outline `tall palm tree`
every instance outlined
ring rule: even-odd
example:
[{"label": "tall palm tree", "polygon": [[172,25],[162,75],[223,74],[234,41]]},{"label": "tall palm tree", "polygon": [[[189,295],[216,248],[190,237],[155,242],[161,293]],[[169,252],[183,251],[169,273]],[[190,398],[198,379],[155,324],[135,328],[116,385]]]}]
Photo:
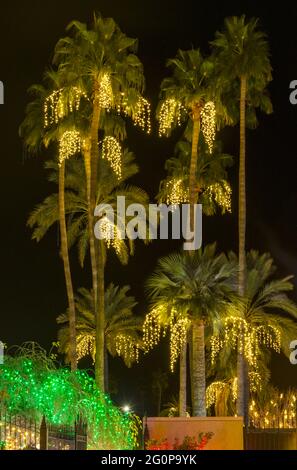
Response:
[{"label": "tall palm tree", "polygon": [[[67,144],[67,135],[72,135],[75,130],[73,116],[68,116],[48,130],[44,124],[44,108],[47,97],[56,90],[62,87],[65,77],[53,71],[48,71],[45,75],[44,85],[35,85],[30,88],[30,92],[33,98],[27,107],[25,119],[20,127],[20,134],[24,140],[25,146],[29,153],[38,153],[41,146],[48,147],[51,143],[56,146],[56,150],[59,155],[59,222],[61,245],[61,256],[63,261],[64,273],[68,303],[70,346],[70,362],[72,370],[76,370],[77,366],[76,349],[75,319],[75,308],[73,286],[69,257],[67,231],[65,213],[64,188],[65,176],[65,159],[68,158],[78,151],[78,149],[66,150]],[[62,146],[64,141],[64,149]]]},{"label": "tall palm tree", "polygon": [[[259,254],[257,250],[252,250],[246,253],[246,259],[245,294],[240,303],[240,310],[243,312],[245,321],[252,327],[261,327],[268,328],[269,326],[277,328],[280,332],[281,344],[281,348],[288,357],[290,352],[289,347],[290,341],[296,336],[297,305],[288,297],[288,293],[293,291],[294,286],[291,280],[293,276],[289,276],[279,279],[273,279],[276,271],[276,267],[270,253]],[[233,264],[239,261],[234,253],[229,253],[229,259]]]},{"label": "tall palm tree", "polygon": [[75,21],[71,22],[67,28],[71,35],[60,40],[56,47],[54,62],[58,65],[60,70],[65,70],[75,84],[86,93],[90,99],[92,106],[88,136],[85,140],[85,162],[88,193],[89,239],[95,309],[96,313],[97,342],[96,353],[96,383],[102,390],[104,386],[104,373],[99,373],[99,370],[104,371],[104,256],[102,243],[95,244],[94,229],[94,211],[96,200],[97,167],[98,151],[98,137],[101,115],[107,112],[112,108],[120,109],[124,98],[126,104],[124,111],[129,114],[137,114],[137,101],[144,86],[143,68],[141,63],[135,54],[137,47],[137,40],[126,36],[111,18],[104,18],[95,14],[91,30],[85,24]]},{"label": "tall palm tree", "polygon": [[[133,296],[128,295],[129,286],[125,286],[121,287],[110,284],[105,291],[105,341],[106,351],[113,357],[120,355],[129,368],[138,358],[138,352],[142,347],[141,335],[142,327],[142,318],[133,315],[133,309],[137,303]],[[76,297],[76,308],[77,312],[76,321],[77,342],[78,350],[78,360],[89,354],[95,360],[95,316],[93,298],[93,293],[89,290],[84,288],[80,288]],[[57,323],[61,325],[58,336],[60,347],[60,351],[69,357],[70,340],[67,326],[68,320],[67,314],[62,314],[57,317]],[[108,370],[106,370],[105,380],[108,389]]]},{"label": "tall palm tree", "polygon": [[[255,109],[259,108],[267,113],[272,111],[271,103],[267,93],[266,88],[271,79],[271,67],[269,57],[269,48],[266,35],[258,29],[258,19],[246,20],[245,16],[238,17],[230,17],[225,20],[223,32],[216,32],[215,39],[212,43],[214,50],[219,81],[219,87],[223,92],[222,101],[225,101],[230,113],[233,117],[239,114],[240,134],[239,179],[239,211],[238,216],[239,226],[238,230],[239,242],[239,280],[238,287],[240,295],[244,295],[245,278],[246,208],[246,125],[256,126],[257,121]],[[243,357],[239,354],[238,363],[239,395],[238,404],[238,414],[248,417],[248,388],[245,384],[245,365]],[[239,100],[239,111],[234,107],[235,100]]]},{"label": "tall palm tree", "polygon": [[[216,214],[218,207],[222,213],[231,212],[231,188],[227,180],[227,167],[231,166],[232,162],[232,157],[222,152],[220,142],[214,143],[212,154],[209,153],[205,142],[200,141],[199,146],[199,158],[197,162],[195,180],[200,203],[202,203],[203,214],[210,215]],[[191,143],[187,140],[182,140],[177,143],[174,157],[170,158],[166,161],[165,167],[167,171],[167,177],[161,181],[160,186],[159,193],[157,197],[159,201],[174,204],[185,202],[189,201],[189,175],[190,163],[192,152]],[[186,351],[186,344],[181,352],[180,363],[180,408],[182,417],[186,414],[186,382],[187,378]],[[190,346],[189,350],[190,362],[190,372],[192,361],[192,342],[190,338]],[[193,392],[194,384],[191,382],[191,391]]]},{"label": "tall palm tree", "polygon": [[193,373],[193,416],[206,416],[205,393],[205,326],[212,327],[214,322],[218,321],[226,314],[229,303],[233,296],[235,269],[233,265],[229,262],[224,254],[215,255],[216,247],[214,243],[192,254],[186,253],[170,255],[160,260],[156,269],[147,282],[148,291],[155,308],[166,306],[168,318],[164,321],[171,322],[173,309],[191,326],[193,334],[193,363],[192,367]]},{"label": "tall palm tree", "polygon": [[[290,353],[289,346],[292,339],[296,337],[297,327],[296,321],[297,317],[297,305],[288,297],[288,293],[293,290],[292,275],[279,279],[274,279],[276,269],[272,257],[267,253],[261,254],[257,251],[251,249],[246,255],[245,293],[237,307],[246,322],[247,340],[252,351],[252,357],[248,357],[249,377],[257,376],[259,381],[248,388],[257,394],[269,380],[269,373],[268,366],[270,358],[270,352],[273,348],[277,352],[282,351],[288,358]],[[234,374],[230,367],[234,369],[235,364],[233,350],[234,346],[239,350],[239,342],[233,343],[228,340],[221,352],[214,365],[216,372],[216,377],[230,379]],[[234,253],[230,253],[229,258],[232,263],[238,263],[238,258]]]},{"label": "tall palm tree", "polygon": [[[213,104],[214,97],[212,84],[213,64],[211,59],[205,59],[202,55],[199,49],[193,49],[186,51],[178,50],[176,57],[167,61],[167,65],[172,71],[172,75],[161,82],[161,98],[159,106],[158,115],[160,123],[160,134],[169,135],[174,127],[178,125],[183,121],[187,122],[187,132],[190,136],[188,140],[191,142],[191,157],[189,162],[188,179],[188,198],[186,202],[190,202],[190,228],[192,232],[194,228],[194,204],[198,202],[199,189],[196,181],[199,142],[201,133],[201,128],[202,116],[209,101]],[[181,370],[180,373],[180,383],[181,387],[180,394],[180,412],[183,417],[186,413],[186,382],[185,375],[186,367],[187,347],[185,344],[180,359]],[[210,116],[209,125],[204,127],[209,129],[210,142],[207,138],[204,132],[204,136],[211,148],[215,127],[214,116]]]},{"label": "tall palm tree", "polygon": [[161,98],[159,106],[158,116],[160,123],[160,132],[169,135],[173,128],[183,121],[187,122],[189,129],[191,145],[191,155],[189,167],[189,203],[192,205],[196,203],[198,199],[198,191],[196,179],[196,172],[198,156],[198,147],[200,134],[202,115],[204,109],[207,102],[214,99],[212,84],[213,62],[209,59],[205,59],[198,48],[186,51],[178,50],[176,57],[167,61],[167,65],[172,71],[172,76],[163,80],[161,84]]},{"label": "tall palm tree", "polygon": [[[88,211],[88,202],[87,189],[85,183],[85,166],[83,161],[78,158],[74,158],[67,161],[67,170],[65,180],[65,207],[68,229],[68,236],[69,248],[76,244],[78,249],[79,259],[82,266],[89,246]],[[97,163],[99,168],[97,175],[96,202],[103,205],[109,204],[113,207],[115,216],[115,224],[122,221],[118,212],[117,196],[125,196],[126,204],[137,203],[147,206],[148,202],[148,197],[146,193],[136,186],[125,184],[128,179],[137,173],[138,169],[130,152],[124,150],[122,158],[122,173],[120,182],[117,176],[110,172],[109,163],[105,160],[99,159]],[[50,228],[59,221],[58,202],[58,194],[54,193],[49,196],[33,210],[28,220],[28,225],[34,229],[32,237],[39,242]],[[132,240],[127,241],[116,238],[114,244],[106,240],[102,241],[103,254],[104,258],[103,262],[105,267],[107,251],[112,250],[124,265],[128,262],[129,255],[134,253],[134,244]],[[58,165],[54,162],[47,162],[46,166],[50,171],[49,180],[58,184]],[[97,374],[102,374],[104,379],[104,370],[98,368],[98,363],[94,362]],[[132,217],[126,217],[127,221]]]}]

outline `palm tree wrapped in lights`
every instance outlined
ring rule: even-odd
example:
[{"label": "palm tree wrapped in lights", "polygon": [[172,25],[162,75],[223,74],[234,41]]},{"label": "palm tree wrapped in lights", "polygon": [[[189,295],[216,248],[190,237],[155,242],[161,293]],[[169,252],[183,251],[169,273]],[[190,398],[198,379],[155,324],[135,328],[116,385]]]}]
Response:
[{"label": "palm tree wrapped in lights", "polygon": [[[96,313],[97,342],[96,351],[96,379],[98,386],[104,389],[104,266],[104,245],[100,242],[96,244],[93,231],[94,209],[96,204],[97,162],[99,156],[98,143],[98,135],[106,116],[111,113],[116,113],[131,116],[135,124],[150,132],[150,110],[148,101],[142,96],[144,85],[143,67],[136,54],[137,46],[137,40],[133,38],[128,38],[111,18],[104,18],[99,15],[94,15],[93,23],[90,29],[84,24],[77,21],[71,22],[68,27],[69,36],[58,41],[55,51],[54,62],[62,72],[67,74],[73,86],[77,87],[87,95],[90,101],[90,111],[88,115],[89,125],[84,147],[84,154],[86,173],[88,208],[89,219],[88,223],[94,302]],[[117,160],[115,164],[118,174],[120,170]],[[107,136],[116,137],[107,132]]]},{"label": "palm tree wrapped in lights", "polygon": [[[257,108],[266,113],[272,113],[272,105],[267,90],[267,86],[272,79],[269,48],[266,34],[259,30],[259,22],[254,17],[248,21],[243,14],[241,17],[232,17],[225,19],[223,32],[216,32],[215,39],[212,43],[217,74],[216,90],[228,112],[231,124],[239,121],[240,127],[239,189],[239,211],[238,215],[239,225],[239,278],[238,287],[240,295],[244,295],[246,268],[245,254],[246,222],[246,178],[245,174],[246,160],[246,127],[255,128],[258,122],[256,112]],[[247,421],[248,413],[248,389],[245,378],[246,372],[246,366],[243,355],[239,354],[238,359],[238,376],[239,386],[238,415],[244,415]]]},{"label": "palm tree wrapped in lights", "polygon": [[[106,351],[113,357],[120,356],[128,367],[139,360],[139,352],[142,348],[142,340],[141,336],[142,328],[142,318],[133,315],[133,309],[136,304],[135,297],[128,295],[129,286],[120,287],[110,284],[105,293],[105,311],[106,315],[105,330],[105,339]],[[93,302],[93,295],[91,291],[84,288],[80,288],[76,297],[76,312],[77,351],[78,361],[89,354],[95,361],[95,316]],[[68,321],[67,314],[62,314],[58,316],[57,321],[61,327],[58,334],[60,349],[69,358],[69,337],[67,325]],[[106,371],[106,391],[108,388],[108,360],[106,355],[105,359]]]},{"label": "palm tree wrapped in lights", "polygon": [[[170,334],[170,363],[172,369],[187,340],[187,332],[191,329],[193,333],[192,365],[193,383],[193,415],[198,416],[206,416],[205,391],[206,387],[205,376],[205,327],[209,326],[212,330],[214,323],[220,321],[222,316],[226,315],[232,304],[234,285],[234,279],[236,272],[233,263],[229,262],[223,254],[219,255],[215,254],[216,249],[215,245],[209,245],[191,255],[185,252],[168,256],[160,260],[157,268],[146,284],[153,304],[152,310],[147,317],[144,323],[144,342],[147,350],[157,344],[163,332],[169,330]],[[185,374],[181,366],[180,373]]]},{"label": "palm tree wrapped in lights", "polygon": [[[236,358],[233,352],[239,352],[246,360],[249,367],[248,374],[250,394],[258,394],[264,390],[269,379],[269,373],[267,367],[270,357],[270,350],[278,353],[283,352],[288,358],[290,353],[289,346],[292,339],[296,337],[296,330],[297,306],[288,296],[289,292],[293,290],[293,285],[291,281],[291,276],[274,280],[273,276],[276,270],[272,257],[267,253],[260,255],[256,250],[252,250],[246,254],[246,275],[245,296],[237,300],[237,305],[233,305],[233,314],[226,317],[218,325],[218,329],[211,338],[211,366],[221,375],[221,371],[228,370],[228,364],[233,364],[232,378],[236,367]],[[239,263],[235,253],[230,253],[229,258],[232,263]],[[238,397],[238,383],[236,379],[236,400]],[[237,309],[238,313],[234,316]]]}]

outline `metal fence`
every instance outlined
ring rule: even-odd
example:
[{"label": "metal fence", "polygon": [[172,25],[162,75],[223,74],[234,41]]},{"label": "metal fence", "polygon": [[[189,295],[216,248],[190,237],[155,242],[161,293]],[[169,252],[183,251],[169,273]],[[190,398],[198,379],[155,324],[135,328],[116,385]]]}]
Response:
[{"label": "metal fence", "polygon": [[297,429],[286,429],[276,428],[274,429],[249,429],[245,434],[245,450],[297,450]]},{"label": "metal fence", "polygon": [[85,450],[87,447],[87,425],[79,420],[72,425],[55,425],[47,424],[44,417],[41,422],[22,416],[12,416],[6,412],[0,410],[0,448],[10,450],[30,449],[61,450]]}]

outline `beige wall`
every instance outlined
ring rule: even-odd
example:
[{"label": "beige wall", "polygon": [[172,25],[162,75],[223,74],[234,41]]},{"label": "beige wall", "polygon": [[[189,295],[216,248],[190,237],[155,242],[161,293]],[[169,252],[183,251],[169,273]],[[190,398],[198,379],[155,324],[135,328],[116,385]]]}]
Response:
[{"label": "beige wall", "polygon": [[171,445],[177,437],[181,442],[186,435],[191,436],[196,436],[201,432],[213,432],[214,434],[212,438],[207,445],[205,449],[212,450],[243,450],[243,422],[242,418],[228,417],[209,417],[203,418],[197,417],[185,418],[179,417],[173,418],[151,417],[146,419],[150,439],[160,439],[167,438]]}]

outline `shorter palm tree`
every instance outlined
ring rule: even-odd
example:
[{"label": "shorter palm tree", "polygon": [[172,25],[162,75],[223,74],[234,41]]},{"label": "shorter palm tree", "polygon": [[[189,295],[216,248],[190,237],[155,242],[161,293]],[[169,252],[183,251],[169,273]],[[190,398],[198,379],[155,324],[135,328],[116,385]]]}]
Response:
[{"label": "shorter palm tree", "polygon": [[176,353],[176,345],[187,340],[187,331],[192,327],[193,342],[192,361],[193,387],[193,415],[198,416],[206,416],[205,395],[205,326],[212,328],[214,323],[221,321],[222,316],[226,315],[234,296],[235,279],[236,269],[234,264],[228,261],[227,257],[223,254],[216,255],[216,244],[211,244],[193,254],[185,252],[170,255],[160,260],[155,271],[146,283],[153,305],[154,312],[160,310],[164,317],[160,320],[171,325],[171,351]]},{"label": "shorter palm tree", "polygon": [[[133,309],[137,303],[134,297],[127,294],[130,289],[129,285],[121,287],[110,284],[105,291],[105,341],[106,351],[113,357],[120,356],[128,367],[138,360],[139,351],[142,347],[142,341],[141,337],[142,327],[142,318],[138,317],[133,314]],[[92,291],[84,288],[80,288],[75,299],[77,315],[76,320],[76,326],[78,355],[78,360],[88,355],[95,359],[95,317],[93,297]],[[69,350],[70,340],[68,330],[68,317],[65,313],[57,316],[57,323],[62,326],[59,331],[58,336],[60,347],[60,351],[66,355],[67,360],[69,360]]]},{"label": "shorter palm tree", "polygon": [[[246,269],[245,295],[233,307],[233,311],[237,309],[243,317],[238,321],[238,317],[228,317],[224,319],[223,327],[217,337],[218,341],[213,337],[212,344],[216,345],[220,344],[222,348],[220,355],[214,360],[215,355],[212,354],[213,363],[219,376],[224,376],[229,379],[227,371],[231,367],[235,368],[236,359],[234,353],[235,349],[246,356],[249,372],[247,377],[258,377],[258,381],[254,382],[253,392],[258,391],[269,381],[268,365],[271,351],[282,352],[288,357],[290,353],[289,344],[296,337],[297,329],[297,305],[287,295],[294,287],[290,276],[280,279],[273,279],[276,269],[270,253],[259,254],[257,250],[251,250],[246,257]],[[238,263],[237,256],[233,253],[229,253],[229,259],[231,263]]]}]

